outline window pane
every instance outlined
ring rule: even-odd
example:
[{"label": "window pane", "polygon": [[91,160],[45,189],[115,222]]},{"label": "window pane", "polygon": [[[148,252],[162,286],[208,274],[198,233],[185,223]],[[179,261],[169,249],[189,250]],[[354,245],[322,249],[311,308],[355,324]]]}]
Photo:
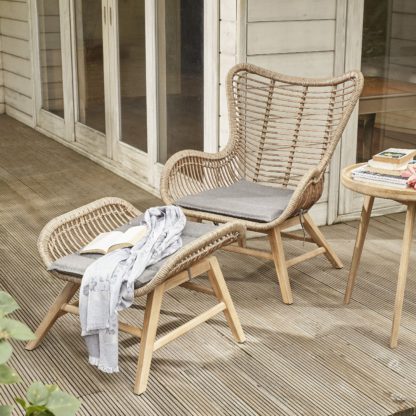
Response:
[{"label": "window pane", "polygon": [[37,0],[39,32],[40,61],[41,81],[42,108],[61,117],[64,117],[62,71],[61,39],[60,32],[60,21],[59,0]]},{"label": "window pane", "polygon": [[365,82],[363,94],[360,100],[359,113],[359,124],[357,150],[357,161],[366,161],[379,151],[389,147],[408,148],[416,148],[416,30],[416,14],[404,8],[406,2],[393,2],[386,0],[365,0],[362,57],[362,70],[365,76]]},{"label": "window pane", "polygon": [[146,74],[145,45],[145,33],[144,0],[124,0],[118,2],[119,22],[120,22],[119,35],[120,80],[122,141],[146,152],[147,148],[146,100]]},{"label": "window pane", "polygon": [[105,132],[105,112],[104,89],[103,52],[103,46],[101,0],[75,0],[76,42],[77,77],[78,89],[78,104],[79,108],[78,121],[98,131]]},{"label": "window pane", "polygon": [[204,0],[162,0],[164,9],[164,37],[159,46],[165,53],[165,72],[160,74],[162,84],[165,83],[165,96],[159,97],[165,108],[160,110],[166,112],[161,121],[165,126],[161,125],[161,134],[159,146],[159,161],[163,163],[173,154],[184,149],[203,150],[203,88],[204,84],[203,69],[203,57],[204,53],[203,42]]}]

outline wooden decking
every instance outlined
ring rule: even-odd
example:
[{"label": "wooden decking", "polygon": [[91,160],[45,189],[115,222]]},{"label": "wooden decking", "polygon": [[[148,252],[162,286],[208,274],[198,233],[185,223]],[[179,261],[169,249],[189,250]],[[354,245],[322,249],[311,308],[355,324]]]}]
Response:
[{"label": "wooden decking", "polygon": [[[157,352],[152,366],[148,390],[142,397],[134,396],[131,390],[139,345],[138,340],[121,334],[120,361],[122,372],[111,376],[98,372],[88,365],[77,318],[66,315],[56,324],[42,345],[33,352],[24,351],[22,343],[16,343],[12,364],[25,380],[23,384],[0,388],[0,402],[10,402],[14,396],[21,395],[33,380],[59,384],[61,388],[82,398],[82,415],[340,415],[384,416],[416,405],[416,261],[411,264],[398,350],[389,350],[388,345],[404,215],[397,214],[372,219],[352,304],[345,308],[342,302],[357,225],[353,222],[333,225],[322,229],[346,266],[343,270],[334,270],[325,259],[319,257],[289,269],[296,303],[288,307],[281,302],[273,265],[269,262],[230,253],[219,253],[219,259],[247,336],[245,345],[234,344],[222,317],[216,318]],[[0,116],[0,289],[9,291],[23,308],[15,315],[34,329],[63,284],[48,277],[37,254],[36,239],[43,225],[52,217],[103,196],[118,196],[129,200],[141,210],[158,203],[158,199],[66,148],[5,116]],[[209,297],[178,288],[171,292],[163,306],[162,327],[168,329],[208,307]],[[137,322],[143,317],[143,301],[125,314]],[[304,249],[301,242],[287,241],[288,255],[301,254]],[[263,240],[252,240],[253,245],[262,246]]]}]

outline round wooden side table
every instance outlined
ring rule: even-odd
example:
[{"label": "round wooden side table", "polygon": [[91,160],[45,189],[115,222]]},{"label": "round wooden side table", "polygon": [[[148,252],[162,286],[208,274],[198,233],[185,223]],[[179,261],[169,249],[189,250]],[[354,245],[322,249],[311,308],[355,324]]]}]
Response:
[{"label": "round wooden side table", "polygon": [[394,308],[393,321],[390,342],[390,347],[393,348],[397,347],[398,339],[406,282],[410,252],[413,235],[414,224],[416,208],[416,190],[412,189],[401,189],[390,187],[368,182],[361,182],[353,180],[351,176],[351,171],[364,164],[356,164],[344,168],[341,177],[342,184],[349,189],[362,194],[365,196],[361,214],[361,218],[357,234],[352,260],[344,301],[347,305],[350,301],[355,281],[370,218],[374,200],[375,197],[380,198],[391,199],[401,203],[407,205],[407,210],[404,231],[400,263]]}]

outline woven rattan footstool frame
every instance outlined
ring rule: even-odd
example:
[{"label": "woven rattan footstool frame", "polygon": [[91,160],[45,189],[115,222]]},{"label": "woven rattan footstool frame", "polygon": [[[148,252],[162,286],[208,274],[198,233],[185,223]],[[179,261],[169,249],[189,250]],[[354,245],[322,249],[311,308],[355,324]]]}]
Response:
[{"label": "woven rattan footstool frame", "polygon": [[[234,337],[237,342],[245,342],[245,337],[218,262],[212,255],[217,249],[241,239],[244,234],[244,227],[237,223],[230,223],[198,238],[184,247],[168,259],[149,283],[135,290],[135,297],[147,295],[143,326],[140,328],[120,321],[120,330],[140,338],[140,348],[134,390],[135,394],[142,394],[146,389],[153,352],[221,312],[223,312]],[[44,263],[47,267],[58,258],[76,252],[100,233],[113,230],[141,214],[131,203],[118,198],[103,198],[51,220],[43,229],[38,240],[38,249]],[[219,301],[216,305],[168,333],[156,339],[159,318],[163,296],[165,292],[179,286],[214,296]],[[52,305],[35,332],[36,339],[26,345],[26,350],[33,350],[40,344],[57,319],[68,313],[79,314],[77,302],[69,303],[80,287],[81,279],[75,276],[52,271],[53,276],[67,283]],[[203,273],[207,273],[211,288],[190,281]]]}]

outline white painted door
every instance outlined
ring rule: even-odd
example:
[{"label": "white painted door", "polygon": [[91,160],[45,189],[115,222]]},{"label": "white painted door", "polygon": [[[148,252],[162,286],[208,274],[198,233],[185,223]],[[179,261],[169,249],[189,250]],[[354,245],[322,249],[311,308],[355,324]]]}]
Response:
[{"label": "white painted door", "polygon": [[206,78],[206,74],[218,73],[218,47],[215,41],[218,29],[218,1],[201,0],[109,0],[110,8],[113,19],[110,23],[109,53],[112,64],[110,69],[112,106],[112,153],[114,160],[145,179],[153,187],[158,188],[161,168],[171,155],[183,149],[212,150],[217,148],[217,113],[211,110],[218,98],[215,93],[219,84],[212,84],[213,76]]},{"label": "white painted door", "polygon": [[74,0],[71,5],[72,51],[73,73],[74,119],[75,123],[74,128],[75,142],[89,152],[97,156],[112,158],[111,145],[111,124],[109,118],[111,110],[111,99],[109,87],[109,67],[110,63],[109,44],[109,34],[110,20],[109,5],[107,0]]},{"label": "white painted door", "polygon": [[[214,151],[218,149],[218,0],[70,0],[36,0],[37,7],[39,47],[38,51],[41,82],[39,82],[39,107],[37,125],[59,137],[72,141],[74,145],[94,156],[95,160],[111,161],[111,166],[151,188],[158,188],[161,167],[172,154],[186,148]],[[52,6],[53,10],[42,10]]]},{"label": "white painted door", "polygon": [[37,126],[55,135],[68,141],[72,141],[74,137],[73,132],[72,78],[70,48],[70,38],[69,3],[64,0],[37,0],[29,3],[32,19],[32,42],[34,46],[33,57],[34,62],[33,69],[33,76],[35,83],[35,107],[34,118]]}]

